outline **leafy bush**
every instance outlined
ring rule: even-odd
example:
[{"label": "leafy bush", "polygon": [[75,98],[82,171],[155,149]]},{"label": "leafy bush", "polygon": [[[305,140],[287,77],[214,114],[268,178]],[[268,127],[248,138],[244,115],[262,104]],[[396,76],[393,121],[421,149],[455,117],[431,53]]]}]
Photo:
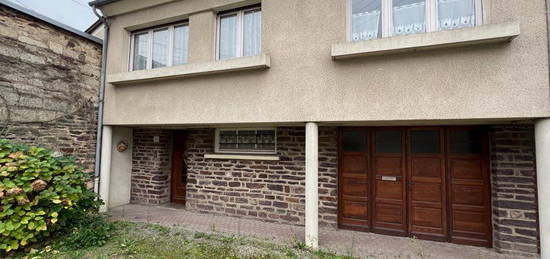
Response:
[{"label": "leafy bush", "polygon": [[85,215],[85,216],[74,221],[75,222],[70,229],[70,231],[66,237],[62,239],[54,245],[54,248],[61,250],[75,250],[93,247],[100,247],[106,244],[106,243],[111,237],[114,227],[114,223],[107,221],[104,217],[97,215]]},{"label": "leafy bush", "polygon": [[73,158],[54,155],[53,151],[40,147],[29,147],[21,145],[13,145],[8,141],[0,138],[0,253],[18,249],[32,243],[37,242],[57,231],[68,228],[90,211],[95,211],[100,204],[95,193],[86,187],[86,183],[91,180],[91,174],[85,173],[78,167]]}]

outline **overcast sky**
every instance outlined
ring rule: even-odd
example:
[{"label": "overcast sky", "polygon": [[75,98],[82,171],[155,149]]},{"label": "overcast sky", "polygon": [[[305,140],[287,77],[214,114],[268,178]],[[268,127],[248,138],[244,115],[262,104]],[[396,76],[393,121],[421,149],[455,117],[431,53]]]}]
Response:
[{"label": "overcast sky", "polygon": [[83,31],[96,21],[97,19],[92,10],[88,5],[89,0],[8,0],[34,11],[50,18],[70,26]]}]

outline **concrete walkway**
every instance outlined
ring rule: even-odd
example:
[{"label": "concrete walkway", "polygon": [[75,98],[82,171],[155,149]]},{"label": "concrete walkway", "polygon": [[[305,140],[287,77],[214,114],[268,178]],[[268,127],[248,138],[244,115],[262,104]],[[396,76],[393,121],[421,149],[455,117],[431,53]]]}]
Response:
[{"label": "concrete walkway", "polygon": [[[130,204],[111,209],[109,215],[115,219],[134,222],[142,222],[181,227],[188,230],[203,232],[216,232],[234,235],[242,235],[264,239],[275,243],[291,245],[298,241],[304,241],[304,227],[275,223],[269,223],[255,220],[186,211],[181,208],[166,206],[147,206]],[[399,237],[395,237],[354,231],[340,230],[321,227],[319,244],[322,249],[326,249],[341,254],[364,258],[492,258],[522,258],[498,254],[492,249],[456,245],[448,243],[435,242]]]}]

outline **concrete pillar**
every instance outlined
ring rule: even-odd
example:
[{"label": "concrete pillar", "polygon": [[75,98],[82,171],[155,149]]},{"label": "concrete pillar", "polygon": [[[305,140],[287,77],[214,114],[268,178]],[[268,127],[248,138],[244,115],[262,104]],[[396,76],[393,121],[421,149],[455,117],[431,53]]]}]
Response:
[{"label": "concrete pillar", "polygon": [[318,127],[317,123],[309,122],[306,124],[305,153],[305,169],[306,173],[305,182],[305,241],[308,246],[312,248],[318,248]]},{"label": "concrete pillar", "polygon": [[536,161],[537,173],[538,204],[539,214],[539,224],[541,252],[541,259],[550,259],[550,119],[540,119],[535,122]]},{"label": "concrete pillar", "polygon": [[112,148],[112,126],[103,126],[101,154],[101,159],[100,176],[99,191],[100,197],[104,203],[100,208],[100,212],[106,212],[108,208],[109,199],[110,179],[111,160]]}]

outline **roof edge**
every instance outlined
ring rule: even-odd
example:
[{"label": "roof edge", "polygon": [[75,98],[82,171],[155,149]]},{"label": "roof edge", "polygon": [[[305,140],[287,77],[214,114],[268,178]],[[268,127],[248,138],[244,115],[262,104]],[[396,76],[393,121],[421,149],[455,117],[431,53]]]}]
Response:
[{"label": "roof edge", "polygon": [[95,0],[88,3],[88,4],[93,7],[100,7],[111,3],[121,1],[119,0]]},{"label": "roof edge", "polygon": [[98,19],[84,31],[87,32],[85,33],[91,34],[99,27],[104,23],[99,19]]},{"label": "roof edge", "polygon": [[0,4],[9,8],[17,11],[34,18],[40,20],[53,26],[74,34],[78,36],[99,44],[103,44],[103,41],[99,38],[85,32],[83,32],[77,29],[49,18],[36,12],[6,0],[0,0]]}]

